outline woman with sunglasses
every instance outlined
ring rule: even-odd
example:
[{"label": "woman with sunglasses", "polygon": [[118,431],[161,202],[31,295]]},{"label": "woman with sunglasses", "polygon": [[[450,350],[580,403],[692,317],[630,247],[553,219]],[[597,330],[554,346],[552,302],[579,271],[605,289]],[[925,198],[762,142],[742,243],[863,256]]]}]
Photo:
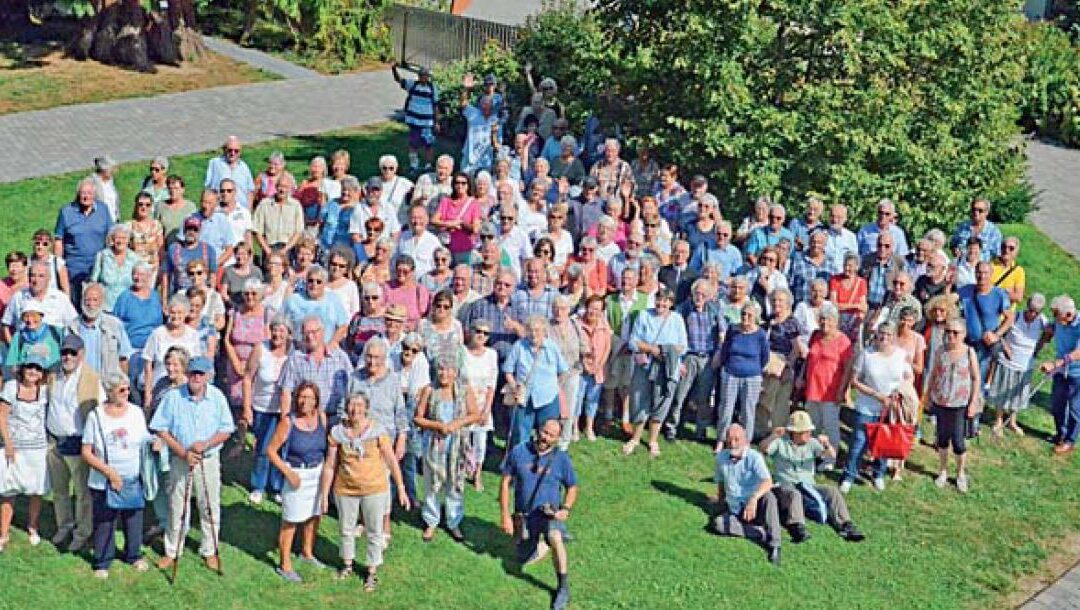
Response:
[{"label": "woman with sunglasses", "polygon": [[130,230],[125,224],[114,224],[109,231],[106,242],[106,248],[97,253],[89,281],[102,284],[105,290],[104,299],[104,309],[111,312],[119,295],[126,290],[133,284],[132,273],[133,269],[142,262],[139,256],[129,249],[131,234]]},{"label": "woman with sunglasses", "polygon": [[450,250],[444,247],[439,247],[434,251],[432,260],[434,264],[432,270],[420,278],[419,283],[426,288],[431,294],[435,294],[444,290],[449,290],[453,274],[451,267],[452,256]]},{"label": "woman with sunglasses", "polygon": [[211,288],[211,279],[209,269],[202,260],[191,261],[187,266],[187,272],[192,281],[189,289],[196,289],[203,293],[201,309],[196,312],[201,320],[205,320],[216,331],[223,329],[226,321],[224,301],[219,293]]},{"label": "woman with sunglasses", "polygon": [[32,353],[18,365],[15,378],[5,381],[0,396],[0,438],[3,444],[3,455],[0,461],[0,553],[9,542],[9,534],[14,512],[14,501],[17,496],[24,495],[30,497],[27,529],[30,546],[37,546],[41,541],[38,528],[43,496],[49,492],[46,458],[48,443],[45,422],[47,402],[45,362],[41,356]]},{"label": "woman with sunglasses", "polygon": [[169,196],[169,192],[167,188],[166,181],[169,164],[167,157],[160,156],[154,158],[151,162],[149,168],[149,173],[144,179],[140,187],[140,193],[147,193],[151,198],[152,203],[155,204],[166,201]]},{"label": "woman with sunglasses", "polygon": [[491,325],[486,319],[478,318],[472,322],[467,345],[462,352],[462,369],[465,382],[474,392],[479,412],[477,422],[468,427],[466,445],[466,475],[472,478],[475,490],[480,492],[484,489],[482,473],[487,450],[488,434],[494,430],[492,415],[492,410],[497,382],[498,368],[497,353],[487,345],[491,335]]},{"label": "woman with sunglasses", "polygon": [[970,487],[966,471],[966,454],[965,435],[968,419],[978,415],[980,408],[978,403],[982,389],[979,361],[973,349],[965,343],[966,325],[962,319],[953,319],[946,324],[944,349],[938,351],[930,367],[929,378],[927,384],[929,402],[934,410],[937,426],[936,445],[939,456],[939,473],[935,481],[936,487],[943,488],[948,482],[947,468],[949,447],[951,443],[958,464],[956,482],[957,490],[965,494]]},{"label": "woman with sunglasses", "polygon": [[287,278],[287,263],[286,256],[279,252],[273,252],[265,256],[266,276],[263,305],[271,312],[281,312],[287,299],[292,293],[292,285]]},{"label": "woman with sunglasses", "polygon": [[136,196],[131,220],[125,223],[131,233],[131,247],[138,256],[155,270],[155,277],[164,243],[164,231],[161,223],[152,216],[156,200],[149,193],[143,192]]},{"label": "woman with sunglasses", "polygon": [[130,402],[131,387],[126,375],[116,373],[105,380],[107,401],[87,415],[83,433],[82,456],[89,468],[88,485],[93,505],[94,547],[92,564],[95,578],[107,579],[115,551],[115,533],[118,525],[122,526],[125,541],[123,561],[139,573],[147,572],[150,566],[141,556],[144,508],[114,509],[107,506],[106,485],[119,492],[126,481],[140,476],[143,445],[154,444],[160,447],[163,443],[150,434],[142,411]]},{"label": "woman with sunglasses", "polygon": [[254,347],[269,339],[268,315],[262,301],[264,287],[261,281],[251,278],[244,285],[241,303],[230,312],[224,334],[224,349],[226,357],[227,384],[226,395],[235,408],[243,403],[243,379]]},{"label": "woman with sunglasses", "polygon": [[461,323],[452,315],[453,305],[453,298],[448,289],[435,294],[428,317],[420,321],[418,331],[424,341],[426,353],[429,362],[435,362],[440,359],[456,361],[460,359],[460,351],[465,342]]},{"label": "woman with sunglasses", "polygon": [[70,287],[67,268],[64,259],[54,253],[54,242],[52,234],[44,229],[38,229],[32,236],[32,247],[28,265],[41,262],[46,265],[50,272],[49,290],[58,290],[70,295]]},{"label": "woman with sunglasses", "polygon": [[455,263],[466,262],[476,244],[476,240],[483,218],[483,208],[470,195],[470,181],[468,175],[462,172],[455,172],[452,178],[452,192],[450,196],[443,196],[440,200],[431,223],[439,233],[440,240],[451,252]]},{"label": "woman with sunglasses", "polygon": [[349,250],[339,247],[334,249],[327,255],[328,280],[327,291],[336,295],[345,310],[347,316],[351,320],[354,315],[360,311],[360,294],[356,283],[353,279],[353,253]]}]

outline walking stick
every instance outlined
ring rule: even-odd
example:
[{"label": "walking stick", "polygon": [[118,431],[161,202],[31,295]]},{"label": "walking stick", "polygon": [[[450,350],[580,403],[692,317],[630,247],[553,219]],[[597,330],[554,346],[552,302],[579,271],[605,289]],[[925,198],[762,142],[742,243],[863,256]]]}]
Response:
[{"label": "walking stick", "polygon": [[217,561],[217,572],[219,576],[223,576],[219,548],[218,533],[214,521],[205,471],[205,464],[200,460],[200,469],[202,480],[204,498],[207,513],[206,516],[211,529],[211,536],[213,544],[214,557]]},{"label": "walking stick", "polygon": [[194,465],[189,463],[188,472],[185,487],[184,500],[179,527],[175,540],[177,545],[174,553],[171,580],[174,586],[177,580],[180,551],[184,544],[184,539],[186,538],[185,525],[188,519],[189,513],[190,498],[193,481]]}]

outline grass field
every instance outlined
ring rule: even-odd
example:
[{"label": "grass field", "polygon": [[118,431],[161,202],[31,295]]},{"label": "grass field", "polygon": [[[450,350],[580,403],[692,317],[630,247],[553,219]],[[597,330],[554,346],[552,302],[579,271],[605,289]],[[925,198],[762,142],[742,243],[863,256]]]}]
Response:
[{"label": "grass field", "polygon": [[20,43],[0,31],[0,94],[0,114],[46,109],[57,106],[148,96],[228,85],[274,80],[278,77],[217,54],[211,54],[178,67],[160,65],[156,74],[145,74],[92,61],[78,61],[63,57],[64,31],[47,33],[44,38],[32,43]]},{"label": "grass field", "polygon": [[[783,568],[776,570],[765,561],[763,552],[746,541],[716,538],[705,531],[708,494],[714,493],[711,452],[704,446],[685,442],[664,445],[662,458],[652,460],[642,453],[624,459],[614,438],[573,447],[582,492],[569,525],[576,539],[570,548],[574,608],[696,608],[736,606],[747,608],[906,608],[1009,607],[1023,599],[1022,593],[1080,551],[1070,546],[1080,532],[1080,481],[1075,458],[1053,459],[1045,440],[1053,425],[1048,413],[1036,407],[1021,415],[1029,435],[995,442],[987,434],[971,447],[972,492],[966,496],[933,486],[936,457],[925,445],[915,449],[905,480],[878,494],[866,485],[857,486],[849,497],[853,516],[869,538],[860,545],[846,544],[828,529],[812,525],[813,540],[796,547],[785,542]],[[518,571],[507,560],[511,546],[498,530],[497,475],[485,474],[486,493],[466,492],[465,545],[455,545],[444,532],[431,544],[422,544],[415,514],[403,517],[396,526],[378,591],[365,601],[359,582],[339,583],[306,567],[299,568],[308,583],[289,587],[273,574],[278,514],[275,505],[249,506],[244,488],[251,455],[226,467],[223,543],[224,579],[212,574],[189,552],[181,564],[180,581],[174,586],[157,570],[141,576],[118,564],[107,582],[93,580],[86,558],[59,553],[48,543],[31,550],[21,529],[14,532],[10,549],[0,556],[0,607],[201,607],[254,608],[376,604],[381,608],[546,608],[554,579],[549,562]],[[0,205],[11,211],[0,227],[0,251],[27,246],[32,229],[52,226],[57,208],[71,197],[78,174],[0,185]],[[353,172],[362,178],[371,173],[381,152],[405,150],[400,129],[383,127],[248,147],[244,156],[252,163],[274,147],[299,160],[289,168],[302,174],[309,156],[345,147],[353,153]],[[1080,294],[1080,266],[1033,227],[1008,224],[1002,231],[1021,236],[1030,291]],[[173,159],[173,167],[193,184],[188,198],[196,199],[209,153]],[[328,518],[322,525],[316,555],[337,566],[336,523]],[[130,200],[147,164],[121,167],[118,180],[124,201]],[[42,529],[46,537],[52,534],[52,514],[47,507]],[[25,500],[19,500],[16,525],[25,523]]]}]

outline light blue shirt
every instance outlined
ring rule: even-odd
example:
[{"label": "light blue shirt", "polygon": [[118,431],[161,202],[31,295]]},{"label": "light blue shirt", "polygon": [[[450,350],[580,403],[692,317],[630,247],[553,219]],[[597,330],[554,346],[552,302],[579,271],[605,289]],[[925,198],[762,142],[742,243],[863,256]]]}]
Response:
[{"label": "light blue shirt", "polygon": [[734,462],[729,449],[723,450],[716,458],[716,469],[714,477],[715,483],[724,485],[725,495],[724,499],[731,514],[741,514],[747,502],[763,482],[770,479],[768,468],[762,455],[752,447],[747,447],[742,458]]},{"label": "light blue shirt", "polygon": [[209,219],[200,211],[198,215],[202,222],[199,237],[200,241],[206,243],[214,250],[216,262],[220,265],[222,253],[228,247],[235,246],[238,241],[235,236],[228,216],[221,212],[214,212]]},{"label": "light blue shirt", "polygon": [[[188,448],[196,442],[207,442],[218,433],[230,434],[236,429],[224,394],[219,389],[208,383],[203,397],[199,400],[193,397],[187,385],[168,391],[163,398],[150,423],[150,429],[155,432],[167,432],[177,440],[183,447]],[[216,455],[222,446],[218,445],[207,451],[206,455]]]},{"label": "light blue shirt", "polygon": [[228,178],[232,180],[237,188],[236,200],[239,205],[250,209],[249,196],[255,189],[253,177],[247,164],[242,159],[238,160],[235,167],[230,166],[224,156],[219,156],[210,160],[208,165],[204,184],[205,188],[219,189],[221,180]]},{"label": "light blue shirt", "polygon": [[653,345],[678,345],[681,352],[686,353],[688,343],[685,323],[683,318],[678,312],[672,311],[666,317],[661,318],[655,309],[649,309],[637,317],[630,335],[628,348],[635,353],[639,350],[638,343],[643,342]]},{"label": "light blue shirt", "polygon": [[283,315],[293,324],[293,337],[302,337],[301,328],[304,319],[312,314],[322,319],[324,327],[324,339],[328,343],[332,340],[335,333],[339,327],[349,322],[349,318],[337,295],[331,292],[326,292],[321,300],[312,300],[300,294],[293,294],[286,301],[282,311]]},{"label": "light blue shirt", "polygon": [[[1077,349],[1080,344],[1080,316],[1068,324],[1055,323],[1054,334],[1055,358],[1062,359],[1068,354]],[[1075,378],[1080,378],[1080,361],[1074,360],[1068,365],[1067,372],[1068,377]]]},{"label": "light blue shirt", "polygon": [[[539,353],[534,356],[531,343],[527,337],[514,344],[501,368],[502,372],[512,374],[518,382],[523,383],[528,377],[527,395],[531,400],[533,408],[537,409],[547,405],[557,398],[559,389],[558,376],[570,370],[568,364],[552,339],[545,339]],[[530,369],[534,369],[530,379],[529,374]]]},{"label": "light blue shirt", "polygon": [[795,244],[795,240],[793,232],[786,227],[782,227],[777,231],[773,231],[770,226],[756,228],[751,234],[746,245],[746,250],[747,254],[756,256],[765,248],[769,246],[775,246],[783,239],[787,239],[790,243],[793,251]]},{"label": "light blue shirt", "polygon": [[[105,370],[101,358],[101,339],[100,320],[93,326],[86,325],[85,320],[81,317],[77,320],[78,328],[77,334],[82,340],[84,344],[85,361],[97,372]],[[119,348],[118,352],[120,357],[129,359],[134,351],[125,328],[120,324]]]},{"label": "light blue shirt", "polygon": [[831,227],[827,228],[826,256],[826,268],[833,275],[842,273],[844,260],[848,253],[858,254],[859,247],[855,234],[846,228],[835,229]]},{"label": "light blue shirt", "polygon": [[1000,255],[1003,240],[1003,236],[999,228],[992,222],[987,220],[982,230],[976,235],[972,222],[969,220],[962,223],[953,234],[950,244],[953,249],[965,250],[968,240],[972,237],[978,237],[982,243],[982,247],[980,257],[982,261],[991,261]]},{"label": "light blue shirt", "polygon": [[[857,242],[860,255],[865,255],[877,251],[877,243],[881,230],[879,226],[875,223],[870,223],[861,227],[857,235]],[[893,254],[902,257],[908,253],[909,247],[903,230],[897,224],[889,224],[889,231],[894,240]]]},{"label": "light blue shirt", "polygon": [[700,273],[706,264],[713,263],[719,264],[721,268],[720,273],[721,279],[726,279],[737,272],[743,266],[743,257],[739,249],[730,244],[723,248],[702,247],[697,249],[689,263],[689,267],[695,271]]}]

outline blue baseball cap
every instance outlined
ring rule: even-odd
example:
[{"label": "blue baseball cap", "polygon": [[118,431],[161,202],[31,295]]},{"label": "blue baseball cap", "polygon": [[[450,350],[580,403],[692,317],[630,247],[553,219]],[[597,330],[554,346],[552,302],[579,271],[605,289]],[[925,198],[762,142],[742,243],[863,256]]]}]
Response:
[{"label": "blue baseball cap", "polygon": [[212,373],[214,369],[213,364],[207,357],[196,357],[189,362],[188,369],[188,373],[201,373],[208,374]]}]

